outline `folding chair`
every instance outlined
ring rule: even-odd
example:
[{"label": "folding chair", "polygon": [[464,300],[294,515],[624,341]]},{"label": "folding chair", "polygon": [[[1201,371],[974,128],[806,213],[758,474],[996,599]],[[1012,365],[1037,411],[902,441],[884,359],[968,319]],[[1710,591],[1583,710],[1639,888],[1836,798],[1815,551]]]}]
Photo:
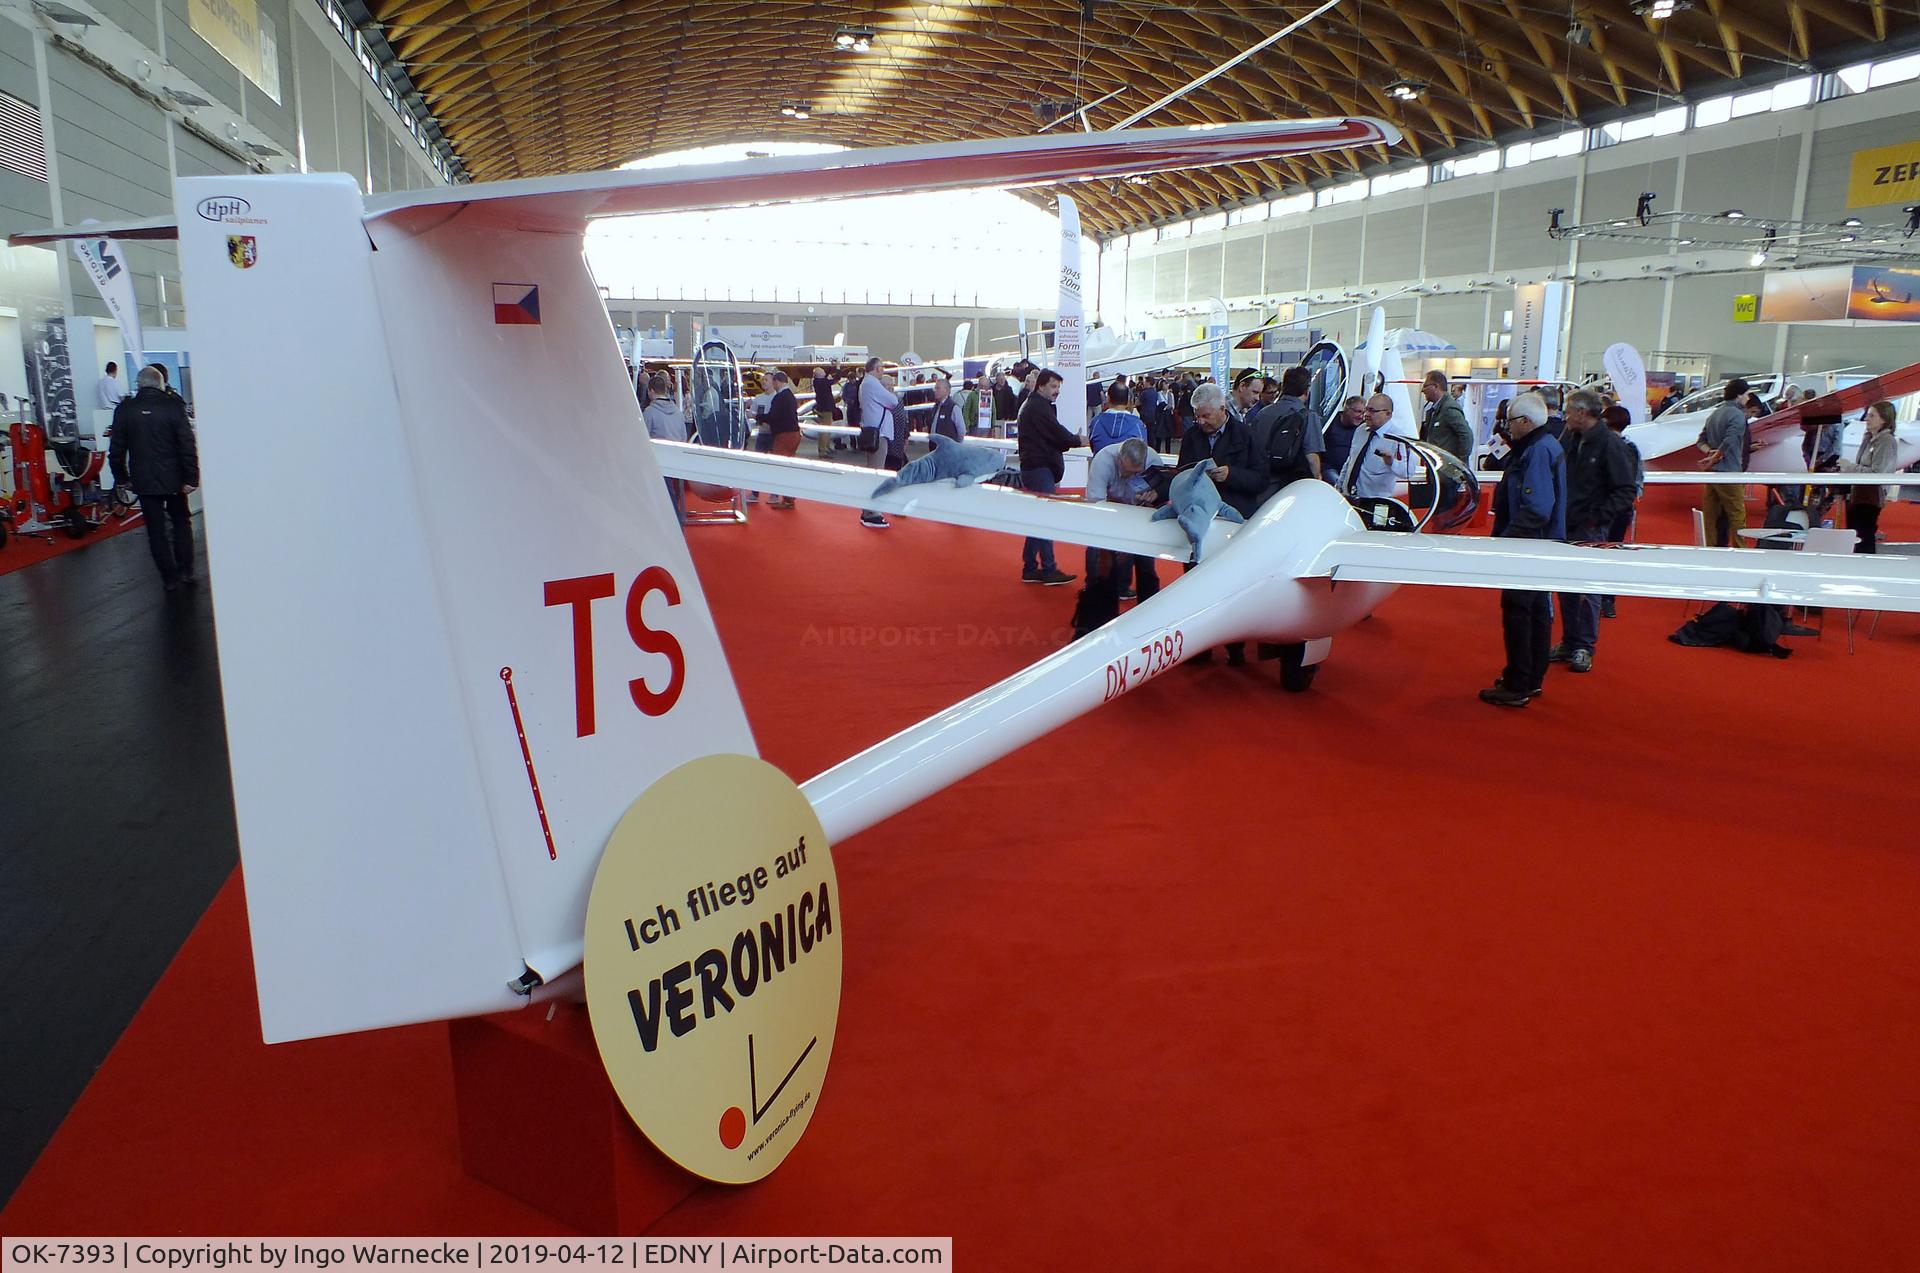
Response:
[{"label": "folding chair", "polygon": [[[1807,530],[1803,551],[1811,553],[1827,553],[1852,554],[1859,537],[1854,530],[1842,528],[1813,527]],[[1848,609],[1846,615],[1849,654],[1854,651],[1853,634],[1856,612]],[[1819,632],[1824,635],[1824,610]]]}]

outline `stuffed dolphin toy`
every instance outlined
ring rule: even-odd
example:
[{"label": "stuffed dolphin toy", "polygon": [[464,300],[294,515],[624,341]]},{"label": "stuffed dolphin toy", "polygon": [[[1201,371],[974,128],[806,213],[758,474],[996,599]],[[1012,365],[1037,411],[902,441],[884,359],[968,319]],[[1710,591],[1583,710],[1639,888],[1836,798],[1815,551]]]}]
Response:
[{"label": "stuffed dolphin toy", "polygon": [[900,487],[951,479],[958,488],[1000,471],[1003,465],[1003,454],[996,448],[968,445],[937,435],[933,439],[933,448],[929,453],[909,463],[876,487],[873,496],[883,496]]},{"label": "stuffed dolphin toy", "polygon": [[1150,519],[1156,522],[1176,518],[1194,546],[1193,562],[1199,561],[1202,542],[1215,517],[1242,524],[1245,519],[1232,507],[1222,502],[1210,474],[1215,466],[1211,461],[1205,461],[1176,476],[1169,488],[1169,502],[1155,511]]}]

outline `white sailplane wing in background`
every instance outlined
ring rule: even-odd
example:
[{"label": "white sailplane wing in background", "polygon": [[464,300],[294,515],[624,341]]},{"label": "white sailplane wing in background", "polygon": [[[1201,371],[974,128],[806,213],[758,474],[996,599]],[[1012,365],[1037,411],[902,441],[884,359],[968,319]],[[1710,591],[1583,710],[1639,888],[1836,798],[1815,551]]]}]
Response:
[{"label": "white sailplane wing in background", "polygon": [[1643,545],[1583,546],[1540,540],[1360,532],[1333,539],[1315,561],[1308,575],[1343,582],[1409,584],[1857,609],[1920,611],[1920,572],[1912,561],[1890,556]]}]

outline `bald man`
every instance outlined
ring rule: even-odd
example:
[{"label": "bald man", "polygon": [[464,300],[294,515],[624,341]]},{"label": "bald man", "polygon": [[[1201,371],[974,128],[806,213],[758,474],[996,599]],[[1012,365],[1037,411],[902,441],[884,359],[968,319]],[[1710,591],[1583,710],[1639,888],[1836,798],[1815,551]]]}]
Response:
[{"label": "bald man", "polygon": [[1398,477],[1396,467],[1402,456],[1402,448],[1386,436],[1394,411],[1392,400],[1386,394],[1374,394],[1367,401],[1364,424],[1354,434],[1346,475],[1343,479],[1352,495],[1361,498],[1390,498],[1396,496]]}]

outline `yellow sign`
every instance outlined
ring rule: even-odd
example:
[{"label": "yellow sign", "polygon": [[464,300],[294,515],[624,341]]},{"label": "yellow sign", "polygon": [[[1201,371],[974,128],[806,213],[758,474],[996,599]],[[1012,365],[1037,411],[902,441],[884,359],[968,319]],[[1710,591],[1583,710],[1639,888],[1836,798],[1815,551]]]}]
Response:
[{"label": "yellow sign", "polygon": [[1735,296],[1733,308],[1733,321],[1737,323],[1751,323],[1756,321],[1759,307],[1759,299],[1757,294],[1741,294]]},{"label": "yellow sign", "polygon": [[1920,140],[1896,145],[1854,152],[1846,201],[1850,208],[1909,202],[1920,196]]},{"label": "yellow sign", "polygon": [[255,0],[187,0],[190,29],[258,86],[263,83],[260,29]]},{"label": "yellow sign", "polygon": [[584,986],[596,1044],[617,1095],[641,1131],[668,1157],[692,1173],[723,1183],[747,1183],[770,1174],[795,1147],[817,1107],[835,1035],[842,976],[841,899],[826,837],[810,802],[782,772],[756,757],[715,754],[686,763],[658,780],[629,808],[611,835],[590,892],[585,933]]}]

